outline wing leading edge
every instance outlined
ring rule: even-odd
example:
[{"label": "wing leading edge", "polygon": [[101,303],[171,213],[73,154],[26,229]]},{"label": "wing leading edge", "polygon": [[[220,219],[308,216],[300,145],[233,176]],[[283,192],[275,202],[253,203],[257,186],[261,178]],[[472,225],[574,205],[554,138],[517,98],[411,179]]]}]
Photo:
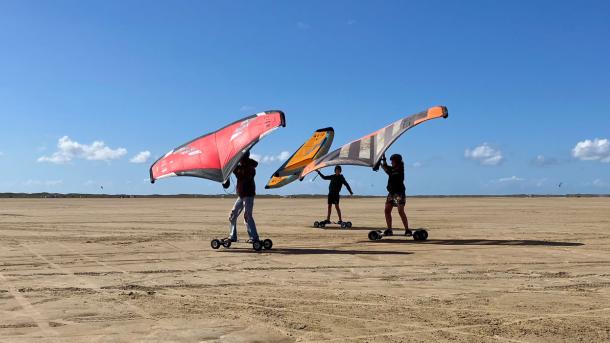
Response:
[{"label": "wing leading edge", "polygon": [[337,165],[354,165],[359,166],[374,167],[381,158],[381,157],[396,140],[409,129],[431,119],[442,118],[448,118],[448,113],[447,108],[443,106],[434,106],[425,111],[420,112],[401,119],[360,139],[347,144],[336,150],[324,156],[317,159],[305,167],[300,176],[301,181],[307,175],[314,171],[325,167]]},{"label": "wing leading edge", "polygon": [[199,137],[172,150],[153,163],[150,169],[150,179],[152,184],[159,179],[174,176],[188,176],[204,178],[219,182],[223,182],[227,180],[244,153],[251,149],[260,139],[278,128],[286,126],[285,116],[282,111],[273,110],[259,113],[236,121],[216,131]]},{"label": "wing leading edge", "polygon": [[315,159],[328,153],[334,137],[334,130],[331,126],[327,128],[318,129],[272,176],[265,187],[267,189],[282,187],[298,179],[303,169]]}]

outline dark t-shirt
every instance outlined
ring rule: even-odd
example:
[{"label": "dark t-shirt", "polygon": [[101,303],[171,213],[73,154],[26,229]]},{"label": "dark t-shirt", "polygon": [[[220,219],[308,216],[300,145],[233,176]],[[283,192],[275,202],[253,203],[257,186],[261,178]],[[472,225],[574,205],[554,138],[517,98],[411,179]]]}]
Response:
[{"label": "dark t-shirt", "polygon": [[335,174],[327,176],[324,175],[320,173],[320,176],[325,180],[330,180],[329,189],[329,195],[339,195],[343,185],[345,185],[349,192],[353,193],[349,185],[346,180],[342,174],[337,175]]},{"label": "dark t-shirt", "polygon": [[406,188],[404,184],[404,167],[393,167],[388,165],[384,165],[383,168],[388,175],[387,192],[395,194],[403,194],[406,192]]},{"label": "dark t-shirt", "polygon": [[252,197],[256,195],[256,189],[255,182],[254,178],[256,174],[256,168],[259,163],[252,159],[248,159],[245,161],[240,162],[233,172],[237,179],[236,191],[239,197]]}]

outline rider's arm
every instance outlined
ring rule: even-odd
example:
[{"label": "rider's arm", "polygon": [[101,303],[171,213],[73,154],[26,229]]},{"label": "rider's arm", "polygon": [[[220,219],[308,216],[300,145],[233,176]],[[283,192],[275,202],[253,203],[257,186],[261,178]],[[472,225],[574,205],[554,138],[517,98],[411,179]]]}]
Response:
[{"label": "rider's arm", "polygon": [[330,180],[331,178],[331,176],[327,176],[323,174],[318,170],[316,170],[316,171],[322,179],[326,180]]},{"label": "rider's arm", "polygon": [[346,187],[350,194],[353,195],[353,192],[350,186],[347,182],[345,178],[345,176],[344,178],[342,174],[342,182]]}]

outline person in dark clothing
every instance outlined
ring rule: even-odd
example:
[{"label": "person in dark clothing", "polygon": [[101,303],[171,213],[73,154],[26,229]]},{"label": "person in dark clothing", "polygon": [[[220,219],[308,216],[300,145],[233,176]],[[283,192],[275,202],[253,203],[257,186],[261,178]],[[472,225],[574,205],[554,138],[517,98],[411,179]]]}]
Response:
[{"label": "person in dark clothing", "polygon": [[[229,216],[230,226],[230,237],[231,241],[237,241],[237,219],[243,210],[244,212],[244,219],[248,234],[252,242],[260,240],[259,239],[253,215],[254,198],[256,194],[256,187],[254,178],[256,174],[256,169],[258,162],[250,158],[250,153],[246,152],[233,172],[237,179],[236,190],[238,197]],[[228,188],[228,182],[222,186]]]},{"label": "person in dark clothing", "polygon": [[339,204],[340,198],[340,192],[344,184],[352,196],[353,194],[352,189],[342,174],[341,175],[342,170],[341,166],[336,166],[334,170],[334,174],[327,176],[323,175],[318,169],[317,172],[322,179],[326,180],[330,180],[329,188],[328,201],[327,217],[323,224],[327,224],[331,223],[330,218],[333,204],[335,206],[339,219],[338,224],[342,224],[342,216]]},{"label": "person in dark clothing", "polygon": [[388,166],[385,155],[382,156],[381,162],[381,166],[388,175],[388,180],[387,187],[388,194],[385,205],[385,215],[387,227],[385,234],[388,235],[392,235],[392,208],[397,207],[405,229],[405,235],[408,236],[412,235],[409,225],[407,216],[405,212],[406,196],[406,188],[404,184],[404,164],[401,155],[395,154],[390,157],[391,165]]}]

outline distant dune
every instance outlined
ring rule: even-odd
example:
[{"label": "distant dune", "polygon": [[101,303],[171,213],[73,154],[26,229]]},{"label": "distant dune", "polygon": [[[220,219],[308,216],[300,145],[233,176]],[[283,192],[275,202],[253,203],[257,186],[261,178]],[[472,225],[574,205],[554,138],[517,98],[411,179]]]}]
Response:
[{"label": "distant dune", "polygon": [[[160,194],[103,194],[81,193],[52,193],[43,192],[39,193],[0,193],[0,198],[186,198],[233,198],[235,194],[172,194],[168,195]],[[527,198],[534,197],[539,198],[574,197],[584,197],[588,198],[593,197],[610,197],[610,194],[510,194],[496,195],[490,194],[488,195],[407,195],[411,198],[495,198],[499,197],[506,198]],[[256,196],[260,198],[295,198],[299,199],[316,198],[325,198],[327,194],[308,194],[276,195],[262,194]],[[385,197],[385,195],[357,195],[352,198],[370,198]]]}]

